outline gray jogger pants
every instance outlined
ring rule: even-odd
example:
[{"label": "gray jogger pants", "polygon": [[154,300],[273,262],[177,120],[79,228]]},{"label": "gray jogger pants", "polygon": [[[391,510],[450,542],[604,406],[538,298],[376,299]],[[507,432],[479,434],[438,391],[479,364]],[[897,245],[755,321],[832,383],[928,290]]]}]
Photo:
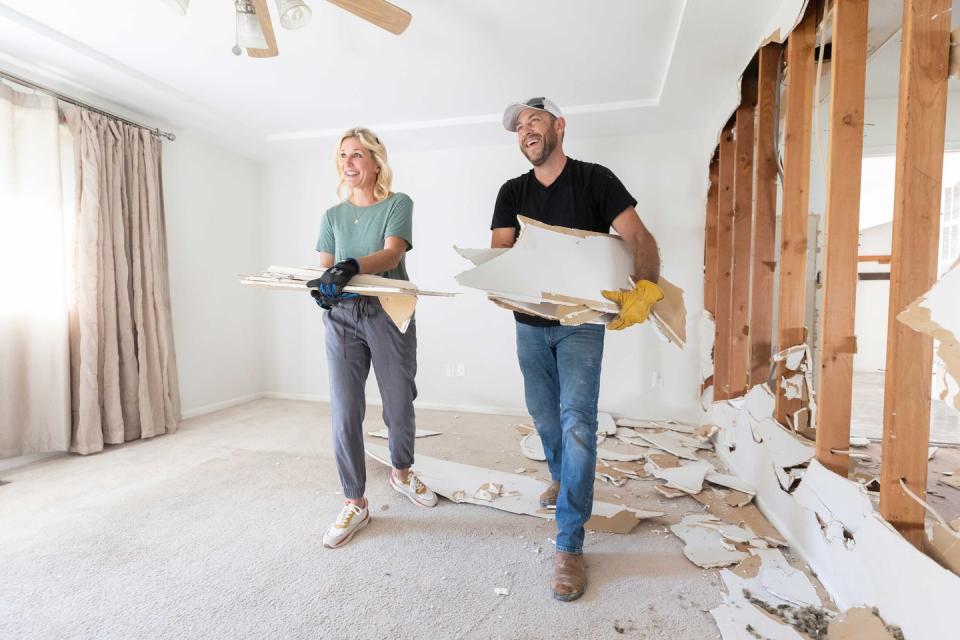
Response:
[{"label": "gray jogger pants", "polygon": [[331,398],[331,417],[335,458],[345,498],[358,499],[364,495],[366,477],[363,436],[363,422],[365,414],[365,385],[372,361],[382,400],[382,415],[389,431],[389,445],[392,467],[399,469],[409,468],[414,463],[415,417],[413,402],[417,394],[415,383],[416,367],[416,326],[412,319],[405,333],[401,333],[382,308],[377,298],[362,296],[357,299],[343,302],[324,314],[327,359]]}]

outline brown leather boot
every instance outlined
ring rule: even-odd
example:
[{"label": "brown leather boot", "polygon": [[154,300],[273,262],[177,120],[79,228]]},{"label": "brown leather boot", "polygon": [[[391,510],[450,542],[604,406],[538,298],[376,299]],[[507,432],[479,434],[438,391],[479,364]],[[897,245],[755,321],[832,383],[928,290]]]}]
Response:
[{"label": "brown leather boot", "polygon": [[577,599],[584,593],[587,582],[583,554],[574,554],[556,551],[555,555],[554,572],[552,588],[554,598],[561,601],[572,601]]},{"label": "brown leather boot", "polygon": [[557,499],[560,487],[560,483],[554,480],[547,489],[540,495],[539,502],[540,506],[544,508],[552,506],[556,506]]}]

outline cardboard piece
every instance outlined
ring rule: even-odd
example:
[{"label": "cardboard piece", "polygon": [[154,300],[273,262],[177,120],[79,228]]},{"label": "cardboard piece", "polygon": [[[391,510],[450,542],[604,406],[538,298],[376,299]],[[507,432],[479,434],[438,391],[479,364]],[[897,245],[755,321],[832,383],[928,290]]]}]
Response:
[{"label": "cardboard piece", "polygon": [[[633,269],[633,257],[619,236],[552,226],[519,215],[521,231],[513,247],[494,254],[487,250],[467,250],[454,247],[461,255],[474,263],[474,267],[457,275],[456,280],[463,286],[482,290],[507,304],[532,304],[554,303],[559,306],[583,307],[606,314],[617,314],[618,307],[601,296],[600,291],[632,287],[630,280]],[[661,277],[658,283],[664,293],[664,298],[653,306],[651,316],[655,326],[667,339],[682,348],[686,340],[686,315],[681,290]],[[547,308],[538,307],[540,314],[548,313]],[[555,314],[555,320],[571,312]]]},{"label": "cardboard piece", "polygon": [[[554,519],[553,511],[540,509],[538,496],[547,488],[548,484],[530,476],[500,471],[453,462],[418,454],[414,468],[423,483],[439,495],[456,502],[486,506],[513,513],[533,516],[550,520]],[[662,516],[663,512],[627,508],[621,505],[595,500],[592,514],[612,518],[625,509],[631,512],[638,519]],[[387,448],[366,442],[365,447],[366,453],[381,463],[389,466],[390,455]],[[493,500],[478,499],[474,496],[475,492],[491,483],[500,487],[499,495]]]},{"label": "cardboard piece", "polygon": [[[433,436],[442,434],[441,432],[428,430],[416,429],[415,434],[415,438],[420,438]],[[378,431],[368,432],[369,436],[387,439],[389,438],[389,429],[383,429]]]}]

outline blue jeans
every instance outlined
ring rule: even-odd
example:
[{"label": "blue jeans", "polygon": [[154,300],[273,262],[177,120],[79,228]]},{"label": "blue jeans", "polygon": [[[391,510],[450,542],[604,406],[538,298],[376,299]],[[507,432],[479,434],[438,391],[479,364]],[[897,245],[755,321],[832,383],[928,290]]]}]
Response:
[{"label": "blue jeans", "polygon": [[605,327],[596,325],[538,327],[517,323],[517,353],[524,381],[525,401],[541,439],[552,479],[561,483],[556,506],[557,533],[556,550],[577,554],[582,553],[584,526],[592,512],[596,457],[597,409]]}]

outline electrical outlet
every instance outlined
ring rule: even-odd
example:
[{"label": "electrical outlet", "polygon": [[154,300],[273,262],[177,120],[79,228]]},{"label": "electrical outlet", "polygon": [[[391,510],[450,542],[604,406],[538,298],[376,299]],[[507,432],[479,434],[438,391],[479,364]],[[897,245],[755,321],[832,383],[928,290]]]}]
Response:
[{"label": "electrical outlet", "polygon": [[465,375],[465,364],[463,363],[457,363],[456,368],[456,376],[459,377],[464,377]]},{"label": "electrical outlet", "polygon": [[651,379],[651,386],[655,388],[662,387],[663,383],[662,374],[658,371],[653,371]]}]

